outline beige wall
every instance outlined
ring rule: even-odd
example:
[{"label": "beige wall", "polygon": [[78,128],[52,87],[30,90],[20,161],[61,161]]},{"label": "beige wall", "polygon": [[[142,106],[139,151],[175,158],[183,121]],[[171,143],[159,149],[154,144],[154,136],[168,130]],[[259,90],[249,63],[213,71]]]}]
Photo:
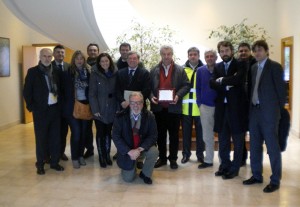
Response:
[{"label": "beige wall", "polygon": [[9,126],[20,122],[22,118],[22,98],[21,100],[22,92],[21,73],[22,51],[22,45],[30,45],[34,43],[53,43],[54,41],[45,37],[34,31],[25,25],[14,16],[5,6],[1,0],[0,3],[0,23],[1,27],[0,32],[0,37],[10,38],[10,77],[0,77],[0,92],[1,96],[0,101],[0,130]]},{"label": "beige wall", "polygon": [[300,5],[298,0],[287,0],[283,1],[277,0],[276,11],[277,22],[276,26],[279,39],[291,36],[295,37],[294,38],[294,59],[293,66],[294,64],[293,82],[294,86],[293,87],[293,101],[292,106],[293,104],[292,127],[292,133],[299,137],[300,137],[300,92],[299,94],[300,86],[300,58],[299,60],[300,54],[300,17],[299,13],[300,9]]}]

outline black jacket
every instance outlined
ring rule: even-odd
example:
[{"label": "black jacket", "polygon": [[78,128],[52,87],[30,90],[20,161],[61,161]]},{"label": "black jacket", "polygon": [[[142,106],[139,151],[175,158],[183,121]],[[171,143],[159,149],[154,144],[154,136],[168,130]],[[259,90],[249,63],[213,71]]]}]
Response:
[{"label": "black jacket", "polygon": [[[127,170],[132,170],[135,161],[132,161],[127,153],[133,148],[133,136],[131,123],[130,116],[130,108],[128,108],[117,114],[114,120],[112,135],[114,143],[116,147],[118,152],[117,161],[118,166],[122,169]],[[156,143],[158,134],[157,129],[155,118],[153,114],[149,111],[143,108],[141,116],[142,117],[141,122],[141,126],[139,130],[140,137],[141,141],[139,146],[145,149],[145,151],[149,150]]]},{"label": "black jacket", "polygon": [[[245,107],[247,107],[247,97],[245,89],[246,67],[245,62],[239,62],[233,58],[228,69],[227,75],[225,72],[224,62],[218,63],[215,68],[212,77],[210,81],[210,86],[217,91],[217,96],[215,106],[215,122],[214,131],[219,133],[222,129],[224,117],[225,108],[224,100],[226,96],[227,101],[227,105],[229,112],[229,118],[231,126],[230,126],[233,134],[238,134],[246,131],[247,127],[246,125],[247,121],[247,115],[245,111]],[[216,78],[217,79],[221,77],[223,77],[222,84],[216,82]],[[226,91],[226,86],[234,86],[227,90]]]},{"label": "black jacket", "polygon": [[[46,110],[48,107],[48,103],[49,89],[44,74],[40,69],[38,65],[29,69],[26,76],[25,81],[23,92],[23,94],[26,104],[27,109],[31,112],[40,111]],[[60,88],[60,81],[58,71],[54,70],[53,70],[52,74],[58,89],[58,103],[59,105],[61,99]]]},{"label": "black jacket", "polygon": [[116,87],[117,100],[120,104],[125,100],[124,97],[124,90],[136,91],[140,91],[143,95],[145,101],[148,97],[149,99],[150,91],[150,76],[149,72],[145,69],[141,68],[138,67],[135,72],[131,82],[129,84],[129,72],[128,67],[121,70],[118,70],[117,74]]}]

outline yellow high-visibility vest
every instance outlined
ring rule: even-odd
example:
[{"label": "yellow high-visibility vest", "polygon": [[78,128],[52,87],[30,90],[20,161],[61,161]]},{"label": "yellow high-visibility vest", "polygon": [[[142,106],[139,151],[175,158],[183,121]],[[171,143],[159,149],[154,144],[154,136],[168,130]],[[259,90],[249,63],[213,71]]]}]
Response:
[{"label": "yellow high-visibility vest", "polygon": [[[195,71],[194,78],[194,82],[193,80],[192,86],[189,93],[188,93],[183,97],[182,104],[182,113],[185,115],[196,116],[200,116],[200,113],[199,108],[196,102],[196,73]],[[189,80],[190,81],[191,81],[194,71],[192,68],[188,67],[187,67],[183,69],[185,70],[185,71]],[[190,108],[190,107],[192,107],[191,111]]]}]

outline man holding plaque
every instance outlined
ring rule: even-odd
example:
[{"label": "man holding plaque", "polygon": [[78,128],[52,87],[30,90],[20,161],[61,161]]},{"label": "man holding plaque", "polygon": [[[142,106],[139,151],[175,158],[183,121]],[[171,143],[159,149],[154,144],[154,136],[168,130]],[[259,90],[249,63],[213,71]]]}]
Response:
[{"label": "man holding plaque", "polygon": [[[190,84],[187,76],[182,67],[174,63],[173,58],[173,47],[165,45],[160,48],[161,61],[150,71],[151,83],[151,109],[154,113],[156,120],[158,132],[158,139],[157,141],[159,153],[159,158],[155,165],[155,169],[167,164],[167,159],[169,159],[171,169],[178,169],[177,159],[179,139],[179,133],[180,119],[182,112],[182,97],[190,91]],[[166,148],[167,131],[169,134],[169,155],[167,158],[167,146]]]}]

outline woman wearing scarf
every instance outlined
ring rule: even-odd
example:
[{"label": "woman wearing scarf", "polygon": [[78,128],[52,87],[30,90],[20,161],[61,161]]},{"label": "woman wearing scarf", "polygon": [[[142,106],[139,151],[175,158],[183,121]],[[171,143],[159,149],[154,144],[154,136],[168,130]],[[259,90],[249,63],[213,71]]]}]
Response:
[{"label": "woman wearing scarf", "polygon": [[76,169],[80,168],[80,166],[87,165],[83,157],[84,149],[84,144],[87,132],[87,128],[90,124],[91,120],[86,120],[78,119],[74,118],[73,114],[74,106],[75,99],[84,104],[89,104],[88,95],[89,88],[90,66],[86,63],[86,59],[84,55],[81,51],[75,51],[72,57],[70,66],[68,70],[64,72],[63,79],[63,114],[67,119],[69,125],[71,129],[71,155],[73,167]]},{"label": "woman wearing scarf", "polygon": [[111,141],[111,133],[114,117],[117,110],[116,89],[115,87],[116,83],[116,74],[117,70],[114,65],[112,59],[109,54],[105,53],[101,53],[98,57],[94,66],[93,65],[90,81],[89,98],[92,111],[95,121],[97,131],[96,134],[97,147],[99,156],[99,162],[101,167],[104,168],[108,165],[113,165],[110,157]]}]

